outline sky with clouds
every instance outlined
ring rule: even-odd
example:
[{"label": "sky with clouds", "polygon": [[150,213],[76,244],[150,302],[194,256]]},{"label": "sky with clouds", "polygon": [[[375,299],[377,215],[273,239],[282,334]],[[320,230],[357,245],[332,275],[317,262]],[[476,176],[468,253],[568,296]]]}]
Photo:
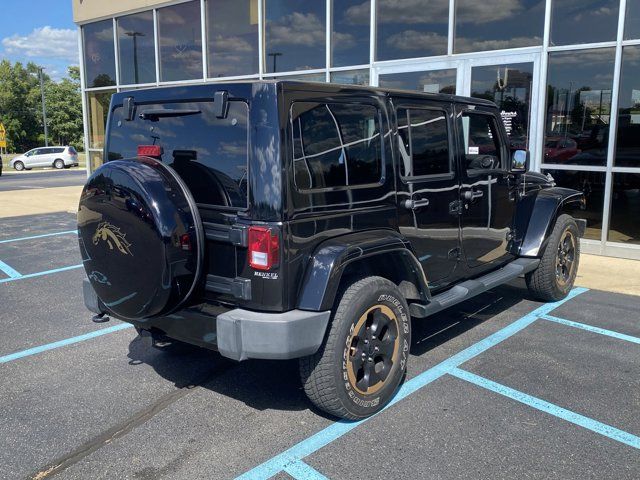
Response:
[{"label": "sky with clouds", "polygon": [[72,0],[1,0],[0,5],[0,59],[7,59],[13,62],[18,61],[25,63],[32,61],[44,67],[47,73],[55,79],[59,79],[66,75],[67,66],[78,64],[77,29],[72,20]]}]

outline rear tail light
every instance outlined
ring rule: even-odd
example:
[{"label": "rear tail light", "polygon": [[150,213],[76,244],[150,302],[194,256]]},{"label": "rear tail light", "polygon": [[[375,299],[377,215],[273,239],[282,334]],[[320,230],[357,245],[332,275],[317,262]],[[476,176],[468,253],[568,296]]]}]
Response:
[{"label": "rear tail light", "polygon": [[250,266],[255,269],[260,270],[269,270],[279,262],[279,238],[277,232],[270,228],[253,226],[249,228],[248,237],[248,257]]}]

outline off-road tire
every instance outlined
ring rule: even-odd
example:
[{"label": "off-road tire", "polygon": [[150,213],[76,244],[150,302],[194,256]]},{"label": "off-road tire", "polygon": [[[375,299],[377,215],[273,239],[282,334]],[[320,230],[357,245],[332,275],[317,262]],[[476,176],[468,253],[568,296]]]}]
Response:
[{"label": "off-road tire", "polygon": [[53,163],[53,167],[60,170],[65,168],[65,166],[64,161],[60,159],[56,159]]},{"label": "off-road tire", "polygon": [[16,161],[13,166],[16,171],[21,171],[25,169],[24,163],[20,161]]},{"label": "off-road tire", "polygon": [[[315,354],[300,359],[299,366],[302,383],[306,394],[316,407],[336,417],[353,420],[361,419],[373,415],[382,409],[392,398],[405,376],[410,344],[411,328],[410,315],[406,301],[395,284],[384,278],[372,276],[354,282],[339,294],[324,343]],[[382,337],[386,338],[387,348],[393,340],[393,352],[388,358],[392,359],[386,378],[375,384],[363,394],[354,384],[351,379],[355,378],[350,356],[355,349],[354,342],[358,342],[359,348],[364,346],[365,335],[357,335],[373,321],[373,314],[392,313],[386,316],[391,320],[386,328],[379,331],[381,338],[371,337],[371,345],[377,342],[384,351]],[[368,353],[375,358],[369,368],[377,369],[382,363],[377,353]],[[370,389],[373,393],[367,394]]]},{"label": "off-road tire", "polygon": [[[579,232],[575,220],[569,215],[564,214],[558,217],[538,267],[532,272],[528,273],[525,277],[528,288],[531,294],[538,299],[545,301],[558,301],[566,297],[573,287],[579,265],[580,253]],[[567,232],[572,236],[575,243],[574,248],[572,269],[569,280],[565,282],[560,281],[557,274],[557,263],[559,256],[559,246]]]}]

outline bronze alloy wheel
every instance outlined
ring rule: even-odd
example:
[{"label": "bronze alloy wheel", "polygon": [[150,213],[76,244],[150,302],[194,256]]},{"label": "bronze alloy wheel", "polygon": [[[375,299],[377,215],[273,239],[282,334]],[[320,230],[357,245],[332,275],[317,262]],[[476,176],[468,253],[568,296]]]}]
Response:
[{"label": "bronze alloy wheel", "polygon": [[378,304],[368,309],[357,321],[352,331],[347,362],[347,375],[352,388],[362,395],[370,395],[379,391],[384,385],[390,373],[398,363],[399,350],[398,319],[392,310],[387,306]]},{"label": "bronze alloy wheel", "polygon": [[572,280],[575,268],[576,250],[576,239],[572,232],[567,228],[563,233],[559,243],[556,258],[556,263],[555,267],[556,277],[558,284],[563,287]]},{"label": "bronze alloy wheel", "polygon": [[343,290],[337,300],[323,345],[315,354],[300,359],[300,373],[305,392],[315,406],[332,415],[349,420],[356,420],[368,417],[382,410],[392,399],[398,387],[404,380],[411,342],[411,320],[407,303],[396,284],[385,278],[374,276],[369,276],[354,281]]}]

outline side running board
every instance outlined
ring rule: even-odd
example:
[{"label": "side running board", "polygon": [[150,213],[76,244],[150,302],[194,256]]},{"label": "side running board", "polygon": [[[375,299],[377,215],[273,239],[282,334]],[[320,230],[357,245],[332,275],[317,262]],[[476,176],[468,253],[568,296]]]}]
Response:
[{"label": "side running board", "polygon": [[475,279],[466,281],[444,292],[434,296],[428,304],[422,304],[414,303],[410,304],[410,311],[411,315],[420,318],[429,316],[484,292],[536,269],[541,259],[525,258],[519,258],[497,270]]}]

